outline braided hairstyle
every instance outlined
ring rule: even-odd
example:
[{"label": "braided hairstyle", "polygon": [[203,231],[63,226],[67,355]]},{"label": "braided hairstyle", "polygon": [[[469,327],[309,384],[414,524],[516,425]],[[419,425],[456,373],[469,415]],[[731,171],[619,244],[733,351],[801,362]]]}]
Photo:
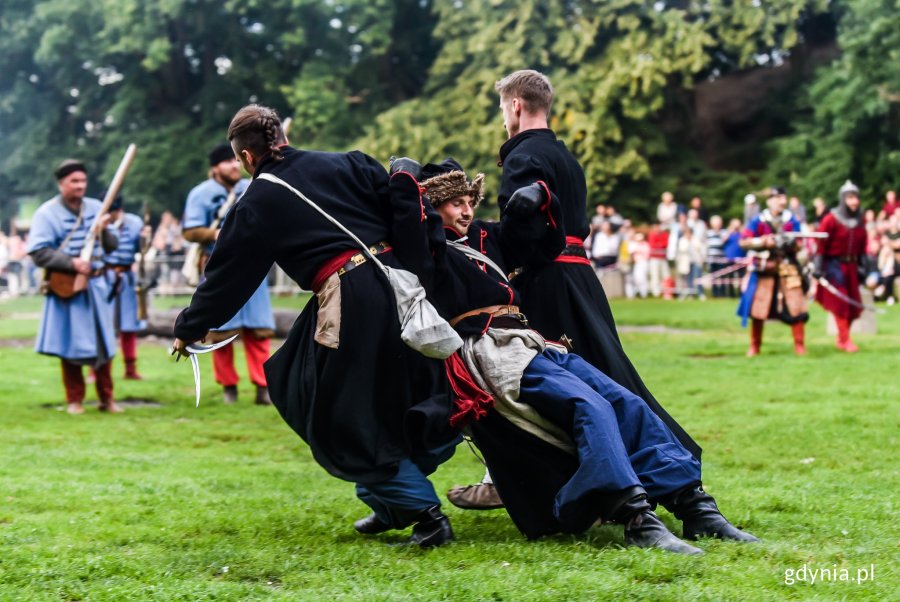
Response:
[{"label": "braided hairstyle", "polygon": [[278,162],[283,158],[279,147],[287,142],[277,112],[271,108],[255,104],[250,104],[240,109],[232,119],[228,129],[228,140],[234,143],[238,152],[248,150],[259,158],[270,155]]}]

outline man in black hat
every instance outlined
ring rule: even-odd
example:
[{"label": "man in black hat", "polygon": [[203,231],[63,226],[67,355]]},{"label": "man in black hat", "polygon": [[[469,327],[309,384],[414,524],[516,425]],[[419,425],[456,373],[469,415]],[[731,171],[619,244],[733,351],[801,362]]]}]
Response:
[{"label": "man in black hat", "polygon": [[[202,253],[199,258],[201,271],[213,249],[223,221],[249,184],[249,180],[242,178],[241,166],[229,143],[221,143],[209,152],[210,177],[189,192],[183,218],[183,237],[190,242],[202,245]],[[264,278],[246,304],[227,322],[211,331],[207,338],[209,342],[220,341],[239,333],[243,341],[250,379],[256,386],[256,405],[271,405],[263,364],[270,356],[269,339],[273,336],[275,326],[267,282]],[[239,377],[234,366],[233,344],[212,352],[215,381],[223,386],[223,398],[226,404],[236,402]],[[255,249],[245,249],[246,254],[253,253]]]},{"label": "man in black hat", "polygon": [[[117,247],[116,237],[105,227],[109,220],[109,215],[99,216],[101,201],[87,197],[87,170],[82,162],[70,159],[61,163],[54,172],[60,193],[43,204],[34,214],[30,231],[28,251],[36,265],[45,269],[48,280],[55,271],[64,279],[79,274],[89,277],[86,289],[68,297],[68,292],[48,290],[35,346],[36,352],[60,358],[68,412],[72,414],[82,414],[85,394],[84,364],[94,368],[100,410],[112,413],[122,412],[114,400],[111,361],[116,349],[108,282],[103,278],[103,252],[110,252]],[[95,245],[92,256],[86,260],[79,256],[92,232],[101,240],[101,245]]]}]

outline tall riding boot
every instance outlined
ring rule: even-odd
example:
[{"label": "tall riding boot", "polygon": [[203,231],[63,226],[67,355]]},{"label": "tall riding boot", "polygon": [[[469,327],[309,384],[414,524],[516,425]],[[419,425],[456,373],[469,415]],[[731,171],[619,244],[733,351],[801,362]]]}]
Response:
[{"label": "tall riding boot", "polygon": [[136,365],[137,357],[137,333],[129,332],[130,333],[122,332],[120,335],[120,340],[125,366],[125,371],[124,378],[127,380],[142,380],[141,376],[137,371]]},{"label": "tall riding boot", "polygon": [[858,347],[853,343],[850,337],[850,332],[851,324],[850,320],[835,315],[835,321],[837,329],[837,336],[836,345],[838,349],[845,351],[849,353],[854,353],[858,351]]},{"label": "tall riding boot", "polygon": [[750,346],[747,352],[747,357],[752,357],[759,355],[762,342],[762,337],[764,321],[753,318],[751,324],[751,339]]},{"label": "tall riding boot", "polygon": [[683,535],[685,539],[695,540],[701,537],[715,537],[721,539],[728,539],[746,543],[759,542],[758,538],[733,526],[720,512],[713,497],[704,491],[699,482],[675,492],[672,496],[660,502],[679,519],[683,521]]},{"label": "tall riding boot", "polygon": [[114,399],[114,392],[111,366],[112,368],[112,360],[105,364],[95,368],[96,381],[95,385],[99,401],[98,409],[103,412],[112,413],[121,413],[124,411],[121,407],[117,405]]},{"label": "tall riding boot", "polygon": [[802,356],[806,354],[805,344],[805,323],[801,322],[791,324],[791,328],[793,337],[795,355]]},{"label": "tall riding boot", "polygon": [[67,406],[67,413],[76,415],[84,413],[83,402],[85,395],[85,384],[82,366],[67,361],[63,359],[61,361],[63,382],[65,390]]}]

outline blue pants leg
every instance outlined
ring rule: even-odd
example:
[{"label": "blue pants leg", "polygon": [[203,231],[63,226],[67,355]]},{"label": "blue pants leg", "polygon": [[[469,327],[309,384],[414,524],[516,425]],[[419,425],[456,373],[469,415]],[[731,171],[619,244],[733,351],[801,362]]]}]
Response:
[{"label": "blue pants leg", "polygon": [[552,350],[546,350],[544,356],[577,377],[600,395],[613,408],[621,440],[628,454],[630,463],[651,499],[671,493],[701,480],[701,465],[678,440],[656,414],[638,397],[614,381],[576,354],[561,354]]},{"label": "blue pants leg", "polygon": [[393,478],[377,483],[365,485],[356,484],[356,496],[371,508],[379,520],[397,529],[406,527],[410,517],[417,512],[441,504],[433,487],[427,477],[435,471],[439,465],[448,460],[453,456],[457,444],[461,441],[461,437],[445,445],[413,456],[400,462],[397,473]]}]

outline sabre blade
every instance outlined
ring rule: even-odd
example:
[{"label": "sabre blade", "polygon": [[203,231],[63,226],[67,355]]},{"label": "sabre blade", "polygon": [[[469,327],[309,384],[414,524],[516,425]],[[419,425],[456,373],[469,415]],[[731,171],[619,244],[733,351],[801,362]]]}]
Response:
[{"label": "sabre blade", "polygon": [[195,354],[190,355],[190,359],[193,371],[194,380],[195,386],[195,407],[198,408],[199,406],[201,389],[200,386],[200,375],[199,360]]},{"label": "sabre blade", "polygon": [[235,340],[238,335],[236,334],[227,339],[213,344],[207,345],[199,343],[193,343],[186,346],[186,350],[191,354],[201,354],[208,353],[226,346]]}]

